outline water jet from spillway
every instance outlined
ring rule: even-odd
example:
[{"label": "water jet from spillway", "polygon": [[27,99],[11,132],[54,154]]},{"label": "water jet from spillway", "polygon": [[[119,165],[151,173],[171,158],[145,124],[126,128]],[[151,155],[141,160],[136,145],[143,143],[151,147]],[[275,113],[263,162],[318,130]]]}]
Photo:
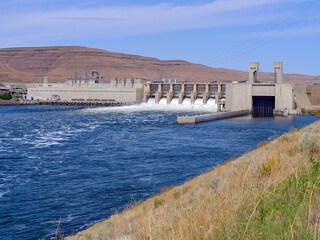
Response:
[{"label": "water jet from spillway", "polygon": [[97,112],[105,113],[110,112],[110,113],[115,112],[123,113],[140,112],[154,111],[155,112],[165,112],[188,113],[210,113],[217,112],[217,104],[215,103],[215,99],[209,99],[208,104],[203,104],[202,99],[197,99],[194,104],[191,104],[190,98],[185,98],[182,104],[178,104],[178,98],[173,98],[171,103],[167,104],[167,99],[162,97],[158,104],[155,103],[155,98],[149,98],[147,102],[128,106],[106,107],[89,108],[83,109],[81,111],[98,113]]}]

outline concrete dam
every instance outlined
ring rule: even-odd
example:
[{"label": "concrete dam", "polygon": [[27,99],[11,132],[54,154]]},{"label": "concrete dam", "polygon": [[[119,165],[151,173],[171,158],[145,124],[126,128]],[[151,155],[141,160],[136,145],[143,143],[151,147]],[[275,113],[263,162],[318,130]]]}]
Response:
[{"label": "concrete dam", "polygon": [[132,104],[142,101],[143,95],[142,88],[143,90],[143,85],[141,79],[133,79],[129,78],[121,79],[113,79],[108,83],[102,83],[101,78],[98,71],[92,71],[89,77],[86,72],[86,78],[78,77],[76,73],[74,78],[68,78],[65,83],[51,83],[49,78],[45,77],[44,79],[44,83],[38,85],[27,89],[27,100],[38,101],[45,103],[60,103],[66,105],[72,104],[95,105],[97,106],[115,104],[117,105]]},{"label": "concrete dam", "polygon": [[[217,82],[207,83],[193,83],[163,82],[143,82],[139,79],[113,79],[108,83],[100,83],[101,78],[97,71],[93,71],[89,77],[82,78],[76,77],[67,79],[66,83],[50,83],[49,79],[45,78],[43,84],[39,84],[35,87],[28,88],[27,99],[33,101],[52,102],[60,104],[78,104],[102,106],[124,105],[151,101],[155,104],[163,103],[170,104],[187,104],[191,105],[195,104],[214,105],[211,110],[225,113],[219,115],[219,119],[223,116],[229,117],[231,112],[236,112],[243,114],[252,114],[256,117],[270,117],[274,115],[286,116],[292,114],[298,114],[302,105],[301,91],[296,90],[295,85],[291,84],[283,83],[283,62],[273,62],[274,78],[273,82],[263,83],[258,82],[259,62],[251,62],[249,65],[249,73],[248,80],[241,82],[221,83]],[[215,119],[207,116],[205,119]]]},{"label": "concrete dam", "polygon": [[[208,100],[213,99],[217,105],[217,112],[221,111],[226,113],[214,117],[208,116],[203,117],[203,121],[209,121],[223,118],[243,115],[251,113],[254,117],[271,117],[275,115],[284,116],[299,114],[299,100],[296,95],[294,84],[283,83],[283,62],[273,62],[274,77],[274,81],[267,83],[262,83],[258,82],[259,62],[251,62],[249,65],[249,76],[248,81],[244,82],[220,83],[206,83],[202,84],[198,83],[148,83],[144,84],[144,101],[148,101],[149,98],[154,98],[156,104],[165,99],[168,104],[176,97],[181,105],[185,98],[190,98],[191,104],[201,99],[202,103],[206,104]],[[201,117],[194,118],[187,120],[178,117],[178,122],[189,123],[202,122]]]},{"label": "concrete dam", "polygon": [[146,83],[144,86],[144,101],[147,102],[150,98],[154,99],[156,104],[164,100],[169,105],[175,98],[178,102],[178,104],[183,104],[183,102],[187,101],[193,104],[200,101],[201,103],[206,104],[213,99],[218,106],[218,111],[223,111],[224,107],[226,92],[226,85],[224,84],[209,83],[205,84],[195,83],[175,83],[171,84],[167,83]]}]

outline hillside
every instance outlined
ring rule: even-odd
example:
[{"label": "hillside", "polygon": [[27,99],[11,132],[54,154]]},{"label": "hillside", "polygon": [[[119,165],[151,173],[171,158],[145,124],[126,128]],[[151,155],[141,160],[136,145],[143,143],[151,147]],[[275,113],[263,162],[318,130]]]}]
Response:
[{"label": "hillside", "polygon": [[228,162],[182,185],[163,189],[162,193],[142,202],[138,202],[126,211],[113,215],[108,219],[66,239],[76,239],[80,240],[89,239],[210,239],[320,239],[320,212],[320,182],[319,178],[320,170],[320,120],[300,130],[294,130],[271,141],[263,143],[256,149],[234,160]]},{"label": "hillside", "polygon": [[[74,73],[75,66],[78,70],[78,74],[84,76],[84,70],[86,65],[89,71],[94,69],[100,72],[100,74],[106,82],[115,77],[130,77],[141,78],[145,80],[158,80],[163,77],[166,78],[177,78],[181,81],[194,82],[206,82],[219,81],[223,82],[230,81],[238,81],[247,80],[248,73],[242,71],[207,67],[203,65],[190,63],[185,61],[178,60],[172,61],[161,60],[140,56],[110,52],[105,50],[82,47],[41,47],[37,48],[22,48],[0,49],[0,82],[14,82],[18,83],[25,82],[42,82],[44,76],[49,76],[52,82],[63,82]],[[285,74],[285,82],[306,83],[320,82],[320,77],[295,74]],[[263,81],[272,81],[274,77],[273,73],[258,73],[258,80]]]}]

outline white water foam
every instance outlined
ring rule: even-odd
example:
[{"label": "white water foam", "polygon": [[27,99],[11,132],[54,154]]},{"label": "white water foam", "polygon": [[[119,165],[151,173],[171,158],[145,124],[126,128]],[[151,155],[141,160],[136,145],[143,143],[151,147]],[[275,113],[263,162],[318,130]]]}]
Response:
[{"label": "white water foam", "polygon": [[208,104],[203,104],[202,98],[196,100],[194,104],[191,104],[190,98],[184,99],[183,103],[179,104],[178,98],[173,98],[171,103],[167,104],[167,99],[163,97],[157,105],[154,98],[150,98],[147,103],[144,103],[127,106],[111,107],[107,107],[87,108],[79,110],[80,112],[85,113],[112,113],[117,112],[121,113],[144,112],[148,111],[153,112],[157,111],[164,112],[193,112],[197,113],[208,112],[217,112],[217,104],[215,103],[215,99],[209,99]]},{"label": "white water foam", "polygon": [[8,191],[0,192],[0,198],[1,198],[8,193],[12,192],[10,190],[6,190]]},{"label": "white water foam", "polygon": [[34,145],[33,148],[42,148],[63,144],[63,142],[76,135],[79,133],[92,131],[100,125],[93,123],[86,124],[88,123],[81,123],[77,126],[72,128],[68,126],[62,126],[61,128],[62,130],[57,131],[47,132],[47,129],[41,128],[32,130],[32,133],[28,134],[25,134],[23,138],[15,138],[11,140],[20,141],[22,142],[20,143],[30,144]]}]

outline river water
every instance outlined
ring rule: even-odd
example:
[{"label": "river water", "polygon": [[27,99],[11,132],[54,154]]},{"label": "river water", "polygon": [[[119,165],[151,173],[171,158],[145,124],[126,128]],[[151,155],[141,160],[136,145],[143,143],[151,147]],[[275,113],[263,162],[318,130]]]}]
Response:
[{"label": "river water", "polygon": [[316,117],[306,116],[283,118],[258,118],[244,117],[194,125],[176,125],[177,112],[182,115],[213,111],[217,108],[213,103],[204,106],[200,103],[194,105],[186,104],[182,106],[161,104],[156,106],[152,102],[136,106],[88,108],[45,106],[0,107],[0,239],[50,239],[54,234],[60,221],[60,231],[66,234],[81,230],[121,209],[131,202],[145,199],[159,192],[162,187],[180,184],[231,158],[236,157],[255,148],[259,142],[268,140],[294,128],[300,128],[316,120]]}]

